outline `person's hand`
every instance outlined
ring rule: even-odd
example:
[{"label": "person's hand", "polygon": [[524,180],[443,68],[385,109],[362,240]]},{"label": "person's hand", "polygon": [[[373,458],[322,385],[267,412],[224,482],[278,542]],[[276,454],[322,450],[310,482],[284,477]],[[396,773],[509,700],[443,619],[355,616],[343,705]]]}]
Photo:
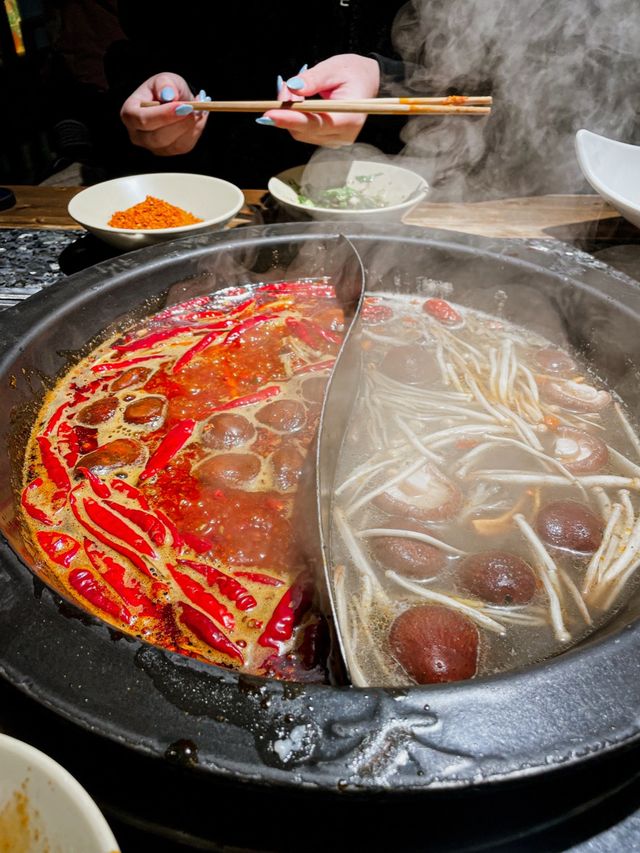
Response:
[{"label": "person's hand", "polygon": [[[317,94],[324,99],[346,100],[376,97],[379,90],[380,81],[379,66],[375,60],[355,54],[344,54],[331,57],[289,79],[279,91],[278,97],[283,100],[295,96],[309,97]],[[271,124],[289,131],[295,140],[321,146],[336,147],[353,143],[360,132],[367,114],[355,113],[305,113],[288,110],[270,110],[257,122],[261,124]]]},{"label": "person's hand", "polygon": [[[187,153],[193,149],[202,133],[208,116],[207,112],[195,112],[192,107],[186,104],[176,104],[175,101],[189,101],[195,99],[185,80],[178,75],[171,73],[161,73],[149,78],[130,95],[124,103],[120,114],[133,144],[147,149],[159,156],[169,156]],[[140,107],[141,101],[163,101],[162,105],[151,107]],[[198,97],[203,100],[206,96],[202,91]]]}]

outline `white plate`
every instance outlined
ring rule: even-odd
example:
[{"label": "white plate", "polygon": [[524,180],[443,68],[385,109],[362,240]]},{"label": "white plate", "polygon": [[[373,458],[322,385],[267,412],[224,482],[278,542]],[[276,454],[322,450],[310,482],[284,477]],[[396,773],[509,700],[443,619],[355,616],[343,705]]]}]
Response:
[{"label": "white plate", "polygon": [[0,733],[0,849],[5,850],[27,850],[32,853],[117,853],[118,845],[106,821],[95,803],[84,789],[66,770],[45,754],[25,743]]},{"label": "white plate", "polygon": [[640,228],[640,147],[610,139],[581,128],[576,135],[576,151],[579,164],[585,177],[592,187],[627,219]]}]

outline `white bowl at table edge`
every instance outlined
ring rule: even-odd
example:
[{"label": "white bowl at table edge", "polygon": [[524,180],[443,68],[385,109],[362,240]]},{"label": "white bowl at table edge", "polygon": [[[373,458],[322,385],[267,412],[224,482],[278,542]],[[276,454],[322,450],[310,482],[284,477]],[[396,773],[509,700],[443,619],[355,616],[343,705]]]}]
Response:
[{"label": "white bowl at table edge", "polygon": [[[8,803],[16,792],[24,793],[28,802],[28,813],[36,816],[51,850],[63,850],[67,853],[117,853],[118,844],[107,822],[96,804],[87,792],[68,771],[46,754],[24,742],[0,733],[0,810]],[[75,839],[81,839],[76,846]]]},{"label": "white bowl at table edge", "polygon": [[[133,248],[190,235],[222,227],[236,215],[245,202],[243,192],[235,185],[225,180],[210,176],[188,173],[151,173],[149,174],[124,176],[87,187],[73,197],[68,204],[69,215],[85,228],[107,242],[122,248]],[[109,226],[108,221],[116,211],[126,209],[144,200],[147,195],[152,195],[191,213],[204,221],[188,225],[157,229],[126,229]]]},{"label": "white bowl at table edge", "polygon": [[626,218],[640,228],[640,147],[608,138],[582,128],[576,134],[575,144],[577,159],[584,176],[594,190],[613,206]]}]

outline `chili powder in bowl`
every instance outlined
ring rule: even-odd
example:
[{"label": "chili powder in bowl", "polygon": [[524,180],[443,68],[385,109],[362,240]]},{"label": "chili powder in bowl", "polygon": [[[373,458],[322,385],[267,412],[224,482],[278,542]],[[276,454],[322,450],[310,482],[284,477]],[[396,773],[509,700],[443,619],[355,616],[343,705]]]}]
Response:
[{"label": "chili powder in bowl", "polygon": [[123,177],[96,184],[82,191],[72,198],[68,206],[70,216],[99,238],[120,249],[129,250],[206,231],[220,229],[236,215],[244,203],[244,196],[238,187],[224,180],[204,175],[184,173],[159,173]]}]

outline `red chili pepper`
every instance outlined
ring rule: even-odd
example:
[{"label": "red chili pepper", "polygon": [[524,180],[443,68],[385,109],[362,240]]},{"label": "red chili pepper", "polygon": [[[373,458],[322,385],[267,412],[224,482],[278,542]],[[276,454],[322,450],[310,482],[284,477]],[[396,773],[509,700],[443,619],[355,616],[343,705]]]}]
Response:
[{"label": "red chili pepper", "polygon": [[89,483],[94,493],[101,498],[109,498],[111,491],[107,484],[102,481],[93,471],[83,466],[79,466],[78,471],[82,473]]},{"label": "red chili pepper", "polygon": [[[196,321],[202,317],[234,316],[240,313],[256,301],[252,298],[240,303],[231,309],[210,309],[201,312],[196,310],[188,313],[192,308],[210,305],[213,300],[211,296],[203,295],[165,309],[152,317],[155,322],[167,319],[192,320]],[[227,297],[244,295],[248,290],[244,287],[227,289],[222,295]]]},{"label": "red chili pepper", "polygon": [[157,516],[165,525],[171,534],[172,540],[172,547],[176,550],[180,550],[184,544],[183,539],[175,525],[167,515],[159,509],[155,510]]},{"label": "red chili pepper", "polygon": [[211,300],[208,295],[201,295],[184,302],[175,304],[164,309],[160,312],[154,315],[154,320],[157,321],[176,317],[181,315],[184,311],[196,306],[209,304]]},{"label": "red chili pepper", "polygon": [[256,599],[249,593],[247,589],[234,578],[225,574],[214,567],[206,564],[188,560],[179,560],[179,564],[188,566],[204,575],[209,586],[216,586],[224,597],[233,602],[239,611],[246,611],[254,608],[257,604]]},{"label": "red chili pepper", "polygon": [[149,543],[119,517],[91,498],[85,498],[82,503],[84,510],[91,521],[96,524],[107,533],[120,539],[140,553],[152,559],[157,559],[158,556]]},{"label": "red chili pepper", "polygon": [[264,631],[258,640],[259,645],[279,649],[279,644],[290,639],[297,620],[307,608],[310,602],[310,597],[308,585],[305,581],[296,581],[284,594],[276,606]]},{"label": "red chili pepper", "polygon": [[336,359],[330,359],[305,365],[294,370],[295,375],[311,372],[315,372],[332,368],[335,364]]},{"label": "red chili pepper", "polygon": [[70,479],[66,470],[56,453],[53,449],[49,438],[41,435],[36,438],[40,451],[41,458],[49,479],[53,482],[57,489],[52,498],[52,503],[56,505],[64,505],[71,487]]},{"label": "red chili pepper", "polygon": [[318,339],[318,336],[305,326],[302,320],[291,317],[287,317],[285,321],[287,327],[293,335],[303,342],[307,346],[314,350],[318,350],[322,348],[322,341]]},{"label": "red chili pepper", "polygon": [[218,318],[227,318],[236,317],[250,308],[254,307],[256,303],[255,298],[250,298],[229,309],[214,309],[200,312],[196,311],[185,315],[181,315],[181,319],[198,323],[201,319]]},{"label": "red chili pepper", "polygon": [[[56,433],[57,439],[57,447],[63,458],[68,468],[73,468],[77,461],[79,454],[79,441],[75,430],[68,422],[64,421],[59,425]],[[66,451],[62,449],[66,447]]]},{"label": "red chili pepper", "polygon": [[194,327],[193,323],[189,325],[183,325],[157,331],[136,339],[120,344],[113,345],[113,348],[121,353],[135,351],[142,349],[149,348],[185,333],[193,334],[197,334],[208,329],[221,333],[230,329],[233,325],[233,320],[222,320],[216,323],[202,324]]},{"label": "red chili pepper", "polygon": [[121,493],[130,499],[136,501],[142,509],[147,510],[149,509],[149,505],[143,493],[138,489],[122,479],[116,477],[111,480],[110,485],[111,489]]},{"label": "red chili pepper", "polygon": [[30,497],[33,492],[38,490],[43,486],[44,482],[41,477],[37,477],[28,484],[23,490],[21,496],[21,505],[25,511],[30,517],[39,522],[48,526],[53,526],[57,523],[48,516],[44,511],[37,507],[30,501]]},{"label": "red chili pepper", "polygon": [[154,355],[142,356],[135,358],[117,362],[101,363],[92,366],[91,369],[94,372],[101,373],[110,370],[121,370],[145,361],[161,358],[162,356],[158,354]]},{"label": "red chili pepper", "polygon": [[262,285],[257,290],[261,292],[303,296],[309,296],[327,298],[335,298],[335,288],[327,284],[316,284],[305,282],[287,281]]},{"label": "red chili pepper", "polygon": [[277,318],[277,316],[272,314],[260,314],[248,318],[240,323],[227,334],[222,344],[224,346],[230,346],[239,345],[243,333],[250,329],[263,324],[269,321]]},{"label": "red chili pepper", "polygon": [[217,412],[262,402],[265,400],[278,395],[281,390],[279,386],[270,386],[257,392],[241,397],[235,398],[208,410],[208,413]]},{"label": "red chili pepper", "polygon": [[94,606],[128,625],[132,624],[132,617],[129,611],[109,597],[108,588],[97,579],[89,569],[76,569],[71,572],[68,577],[70,585],[77,593]]},{"label": "red chili pepper", "polygon": [[174,425],[166,434],[148,461],[146,466],[139,478],[139,483],[148,479],[159,471],[164,469],[167,465],[188,441],[194,430],[197,421],[191,419],[185,419]]},{"label": "red chili pepper", "polygon": [[187,531],[182,531],[181,537],[186,545],[198,554],[203,554],[212,550],[213,544],[209,539]]},{"label": "red chili pepper", "polygon": [[253,582],[269,586],[279,587],[283,585],[284,581],[276,577],[258,573],[243,571],[237,571],[233,573],[237,577],[242,577]]},{"label": "red chili pepper", "polygon": [[330,331],[321,327],[318,327],[318,331],[322,338],[328,342],[338,345],[342,343],[343,335],[340,333]]},{"label": "red chili pepper", "polygon": [[316,351],[322,349],[325,341],[334,344],[339,344],[342,340],[342,335],[325,329],[316,323],[307,319],[297,319],[292,317],[288,317],[285,322],[290,331],[305,344]]},{"label": "red chili pepper", "polygon": [[43,435],[46,436],[50,435],[63,416],[65,410],[72,405],[72,401],[67,401],[58,406],[44,428]]},{"label": "red chili pepper", "polygon": [[199,611],[184,602],[180,602],[181,614],[181,622],[201,640],[214,649],[239,661],[240,664],[244,664],[244,658],[239,648],[217,628],[211,620]]},{"label": "red chili pepper", "polygon": [[167,562],[166,567],[181,589],[193,603],[205,611],[217,622],[230,631],[234,629],[235,619],[232,613],[200,584],[185,573],[179,571],[172,565]]},{"label": "red chili pepper", "polygon": [[447,301],[440,299],[432,298],[425,301],[423,305],[423,310],[445,325],[452,325],[462,322],[462,317]]},{"label": "red chili pepper", "polygon": [[102,384],[107,382],[108,377],[100,377],[82,386],[78,386],[74,384],[71,385],[75,392],[71,405],[75,406],[79,402],[83,402],[97,390]]},{"label": "red chili pepper", "polygon": [[155,576],[139,555],[125,546],[108,537],[105,533],[87,522],[80,512],[75,494],[76,489],[83,487],[81,483],[70,493],[70,505],[74,516],[79,523],[96,539],[128,559],[135,566],[147,576],[155,581]]},{"label": "red chili pepper", "polygon": [[220,318],[224,317],[227,313],[224,309],[211,309],[210,310],[196,311],[189,313],[179,314],[179,320],[188,322],[195,323],[201,320],[205,319]]},{"label": "red chili pepper", "polygon": [[121,504],[115,501],[107,500],[104,502],[112,509],[131,521],[148,535],[152,542],[159,546],[164,544],[166,536],[166,531],[162,522],[151,513]]},{"label": "red chili pepper", "polygon": [[172,373],[177,373],[190,362],[201,352],[207,349],[221,335],[221,331],[211,331],[196,342],[193,346],[183,353],[179,359],[175,363],[172,368]]},{"label": "red chili pepper", "polygon": [[135,351],[151,347],[158,343],[162,342],[185,333],[189,333],[193,330],[191,326],[178,326],[151,333],[144,336],[122,344],[116,344],[111,347],[121,353]]},{"label": "red chili pepper", "polygon": [[40,545],[49,558],[54,562],[68,569],[71,562],[80,549],[80,543],[74,538],[68,535],[62,533],[49,531],[37,531],[36,537]]},{"label": "red chili pepper", "polygon": [[160,618],[162,614],[160,610],[144,592],[139,582],[132,578],[128,586],[125,580],[126,568],[97,547],[98,546],[86,537],[83,542],[84,549],[94,569],[98,571],[126,604],[135,608],[140,607],[142,615]]}]

